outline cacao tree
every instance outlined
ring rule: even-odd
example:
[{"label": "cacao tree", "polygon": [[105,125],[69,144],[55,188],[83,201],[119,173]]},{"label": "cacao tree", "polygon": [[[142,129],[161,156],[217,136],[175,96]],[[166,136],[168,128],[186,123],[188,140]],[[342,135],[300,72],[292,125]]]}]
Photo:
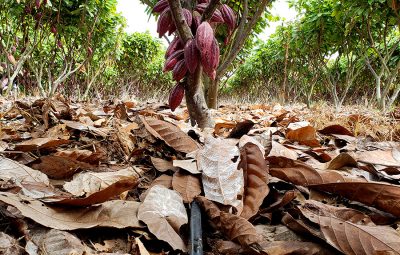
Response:
[{"label": "cacao tree", "polygon": [[[203,76],[207,76],[211,81],[209,89],[209,106],[215,108],[217,101],[218,84],[221,78],[227,71],[246,42],[270,1],[264,0],[260,2],[244,0],[241,6],[235,10],[229,6],[230,1],[224,4],[219,0],[182,1],[178,0],[160,0],[153,6],[153,11],[159,14],[157,30],[161,38],[167,34],[175,36],[167,50],[164,71],[172,71],[173,77],[177,82],[170,95],[170,105],[174,108],[179,104],[185,95],[192,124],[197,124],[201,127],[211,126],[211,120],[203,90]],[[226,30],[221,39],[217,35],[220,30]],[[221,45],[225,45],[223,53],[221,57]],[[249,8],[249,2],[251,2],[253,8]]]}]

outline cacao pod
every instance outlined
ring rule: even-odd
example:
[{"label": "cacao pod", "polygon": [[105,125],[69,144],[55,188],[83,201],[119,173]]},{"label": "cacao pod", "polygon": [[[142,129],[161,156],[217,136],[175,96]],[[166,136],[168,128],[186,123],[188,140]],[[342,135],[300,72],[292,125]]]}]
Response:
[{"label": "cacao pod", "polygon": [[176,31],[176,27],[174,22],[172,20],[172,24],[171,22],[168,32],[168,36],[170,36]]},{"label": "cacao pod", "polygon": [[209,0],[198,0],[198,2],[197,0],[198,4],[207,3],[209,3]]},{"label": "cacao pod", "polygon": [[36,0],[35,3],[37,9],[39,9],[41,5],[41,0]]},{"label": "cacao pod", "polygon": [[186,22],[190,28],[191,24],[192,26],[192,19],[193,19],[191,11],[188,11],[190,10],[184,8],[182,11],[183,11],[183,14],[185,18]]},{"label": "cacao pod", "polygon": [[169,4],[167,0],[160,0],[153,8],[153,12],[160,13],[162,13],[165,9],[169,7]]},{"label": "cacao pod", "polygon": [[198,28],[196,34],[196,44],[202,55],[211,50],[212,45],[214,37],[214,33],[212,28],[208,22],[202,22],[200,26]]},{"label": "cacao pod", "polygon": [[191,28],[193,34],[196,34],[197,28],[200,26],[201,22],[201,17],[196,15],[193,15],[193,20]]},{"label": "cacao pod", "polygon": [[178,82],[184,78],[188,70],[184,59],[182,59],[177,62],[173,70],[173,79]]},{"label": "cacao pod", "polygon": [[[210,22],[221,23],[225,22],[224,21],[224,20],[221,13],[218,9],[216,9],[212,16],[210,20]],[[195,10],[201,14],[203,14],[208,5],[208,3],[202,3],[197,5],[196,4]]]},{"label": "cacao pod", "polygon": [[57,32],[57,30],[55,26],[52,26],[51,28],[51,32],[54,34],[58,33]]},{"label": "cacao pod", "polygon": [[210,78],[214,80],[216,77],[216,70],[219,64],[220,52],[219,46],[217,41],[214,37],[212,44],[211,51],[207,52],[201,56],[201,63],[204,69],[204,71]]},{"label": "cacao pod", "polygon": [[165,72],[173,70],[177,62],[182,59],[183,53],[184,55],[184,50],[177,50],[168,57],[164,65],[164,67],[163,71]]},{"label": "cacao pod", "polygon": [[171,24],[174,24],[172,18],[171,13],[169,8],[166,8],[161,14],[158,20],[157,27],[157,31],[159,35],[160,38],[166,34],[170,29]]},{"label": "cacao pod", "polygon": [[200,53],[197,48],[194,39],[190,39],[186,44],[184,50],[184,58],[189,72],[193,74],[196,70],[198,66],[200,58]]},{"label": "cacao pod", "polygon": [[166,51],[165,57],[167,58],[174,52],[178,50],[183,48],[183,45],[181,40],[178,36],[174,38],[168,47]]},{"label": "cacao pod", "polygon": [[169,106],[171,110],[171,111],[175,111],[175,110],[181,103],[183,99],[185,92],[183,83],[177,83],[174,87],[170,92],[169,99]]},{"label": "cacao pod", "polygon": [[36,13],[35,18],[36,21],[39,21],[42,17],[43,14],[41,12],[37,12],[39,13]]},{"label": "cacao pod", "polygon": [[235,29],[236,25],[236,15],[234,12],[228,5],[224,4],[221,7],[220,11],[222,15],[224,22],[227,26],[230,32],[230,33]]}]

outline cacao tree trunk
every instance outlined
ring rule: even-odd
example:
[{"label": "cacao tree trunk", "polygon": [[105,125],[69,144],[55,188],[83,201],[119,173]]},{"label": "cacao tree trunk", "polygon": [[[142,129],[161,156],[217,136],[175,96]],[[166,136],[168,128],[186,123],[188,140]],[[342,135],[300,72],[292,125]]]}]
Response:
[{"label": "cacao tree trunk", "polygon": [[213,126],[209,110],[208,110],[204,95],[203,89],[202,78],[202,69],[203,68],[199,67],[194,74],[189,76],[187,80],[187,83],[185,87],[185,95],[187,106],[189,113],[192,126],[197,124],[200,128],[211,127]]},{"label": "cacao tree trunk", "polygon": [[217,109],[218,107],[218,97],[219,79],[217,78],[214,80],[210,80],[209,85],[207,97],[207,103],[209,108],[213,109]]}]

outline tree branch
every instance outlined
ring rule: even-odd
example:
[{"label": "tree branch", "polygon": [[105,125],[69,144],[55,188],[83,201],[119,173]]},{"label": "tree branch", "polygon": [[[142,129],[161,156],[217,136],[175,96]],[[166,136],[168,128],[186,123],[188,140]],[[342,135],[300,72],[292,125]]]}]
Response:
[{"label": "tree branch", "polygon": [[211,0],[207,7],[203,13],[201,20],[202,22],[205,21],[209,21],[212,17],[214,13],[221,4],[221,1],[219,0]]},{"label": "tree branch", "polygon": [[182,41],[183,41],[185,45],[187,41],[193,38],[193,35],[183,15],[182,8],[180,1],[181,0],[168,0],[174,22],[178,31],[180,37]]}]

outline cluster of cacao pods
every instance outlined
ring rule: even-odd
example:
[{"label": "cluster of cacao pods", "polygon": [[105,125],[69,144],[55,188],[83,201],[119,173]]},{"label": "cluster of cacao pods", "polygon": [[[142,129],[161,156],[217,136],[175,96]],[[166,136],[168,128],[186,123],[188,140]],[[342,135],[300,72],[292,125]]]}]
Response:
[{"label": "cluster of cacao pods", "polygon": [[[200,64],[205,74],[215,81],[216,75],[216,70],[219,64],[220,52],[219,43],[215,37],[213,27],[219,24],[226,24],[228,31],[228,35],[225,42],[229,41],[230,36],[236,27],[236,16],[233,10],[226,4],[221,5],[212,15],[209,21],[203,21],[201,16],[209,5],[209,0],[198,0],[194,10],[182,9],[182,13],[188,26],[190,27],[194,38],[193,38],[184,43],[177,34],[170,44],[166,52],[166,61],[164,67],[164,72],[172,71],[173,79],[178,83],[171,91],[169,99],[170,108],[174,111],[176,107],[178,107],[182,100],[184,95],[184,86],[181,80],[184,79],[187,73],[194,74]],[[177,30],[172,15],[168,0],[159,0],[152,11],[160,14],[158,19],[157,30],[160,38],[166,34],[171,35]]]}]

